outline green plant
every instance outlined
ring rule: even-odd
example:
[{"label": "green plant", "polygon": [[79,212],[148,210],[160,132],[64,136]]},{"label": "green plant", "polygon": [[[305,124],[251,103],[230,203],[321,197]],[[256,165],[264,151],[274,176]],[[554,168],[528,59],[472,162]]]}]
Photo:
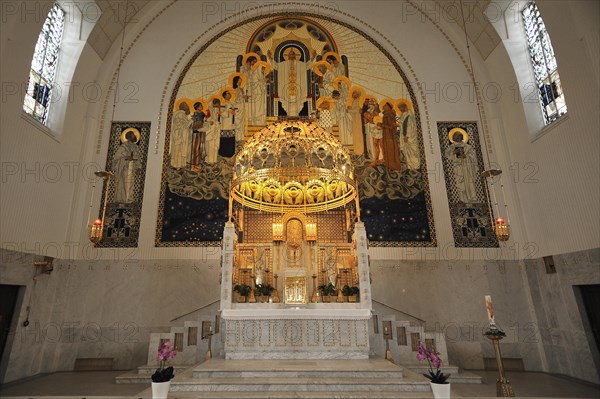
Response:
[{"label": "green plant", "polygon": [[239,284],[234,286],[234,291],[237,292],[238,292],[238,294],[245,297],[249,295],[251,290],[251,287],[245,284]]},{"label": "green plant", "polygon": [[256,292],[264,296],[270,296],[273,291],[274,291],[274,287],[269,284],[259,284],[257,285],[256,286]]},{"label": "green plant", "polygon": [[351,286],[345,285],[342,290],[342,294],[346,296],[358,296],[360,291],[359,287],[355,286],[349,287]]},{"label": "green plant", "polygon": [[323,296],[329,296],[334,295],[336,294],[336,290],[335,286],[331,283],[329,283],[325,285],[321,285],[318,287],[321,292]]}]

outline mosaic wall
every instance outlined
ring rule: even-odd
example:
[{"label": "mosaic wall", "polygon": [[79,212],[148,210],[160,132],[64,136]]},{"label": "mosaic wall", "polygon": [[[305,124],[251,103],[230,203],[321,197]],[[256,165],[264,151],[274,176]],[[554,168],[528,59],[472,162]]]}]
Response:
[{"label": "mosaic wall", "polygon": [[497,237],[494,233],[489,210],[486,199],[485,182],[480,173],[485,170],[481,149],[479,134],[476,122],[437,122],[446,185],[454,239],[455,247],[498,247]]},{"label": "mosaic wall", "polygon": [[[114,172],[114,176],[110,179],[108,190],[106,192],[106,182],[103,186],[102,205],[107,192],[108,197],[105,218],[103,240],[96,245],[100,247],[137,247],[138,242],[145,178],[148,147],[151,122],[112,122],[106,166],[106,171]],[[98,217],[103,217],[101,208]]]},{"label": "mosaic wall", "polygon": [[171,96],[166,122],[162,180],[155,246],[189,246],[220,245],[223,227],[228,217],[228,192],[233,166],[233,156],[247,138],[262,127],[282,117],[305,118],[332,132],[351,153],[359,188],[361,212],[371,246],[435,246],[436,242],[418,104],[407,78],[396,62],[380,45],[352,26],[320,16],[287,14],[286,16],[258,17],[235,25],[213,38],[196,53],[182,71]]}]

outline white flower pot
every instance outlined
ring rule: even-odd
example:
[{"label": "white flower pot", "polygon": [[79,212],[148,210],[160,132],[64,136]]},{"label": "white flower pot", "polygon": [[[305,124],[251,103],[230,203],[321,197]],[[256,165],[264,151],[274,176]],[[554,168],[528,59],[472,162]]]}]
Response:
[{"label": "white flower pot", "polygon": [[450,383],[446,384],[444,384],[430,383],[434,398],[437,399],[449,399],[450,397],[450,389],[451,385]]},{"label": "white flower pot", "polygon": [[152,382],[152,398],[155,399],[167,399],[171,381],[166,381],[168,382]]}]

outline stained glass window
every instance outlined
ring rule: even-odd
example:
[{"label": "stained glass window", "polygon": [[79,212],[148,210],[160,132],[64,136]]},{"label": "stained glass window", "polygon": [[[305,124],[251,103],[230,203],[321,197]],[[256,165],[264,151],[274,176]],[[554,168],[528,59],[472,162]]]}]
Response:
[{"label": "stained glass window", "polygon": [[65,19],[65,12],[59,5],[55,3],[49,12],[41,31],[35,48],[29,76],[29,78],[23,106],[24,111],[43,124],[47,124],[48,113],[52,100],[52,93],[56,72]]},{"label": "stained glass window", "polygon": [[538,8],[536,4],[532,1],[524,8],[522,12],[532,64],[540,99],[540,103],[544,117],[545,126],[551,123],[567,112],[567,107],[557,68],[557,64],[551,42]]}]

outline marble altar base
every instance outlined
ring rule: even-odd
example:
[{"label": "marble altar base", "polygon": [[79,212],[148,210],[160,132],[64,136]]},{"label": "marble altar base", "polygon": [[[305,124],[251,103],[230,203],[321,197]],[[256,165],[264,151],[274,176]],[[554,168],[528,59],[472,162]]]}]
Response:
[{"label": "marble altar base", "polygon": [[369,359],[369,340],[368,323],[370,316],[369,311],[354,309],[331,309],[327,311],[317,311],[313,309],[282,310],[272,309],[268,312],[262,311],[224,311],[222,317],[225,323],[224,351],[226,359]]}]

